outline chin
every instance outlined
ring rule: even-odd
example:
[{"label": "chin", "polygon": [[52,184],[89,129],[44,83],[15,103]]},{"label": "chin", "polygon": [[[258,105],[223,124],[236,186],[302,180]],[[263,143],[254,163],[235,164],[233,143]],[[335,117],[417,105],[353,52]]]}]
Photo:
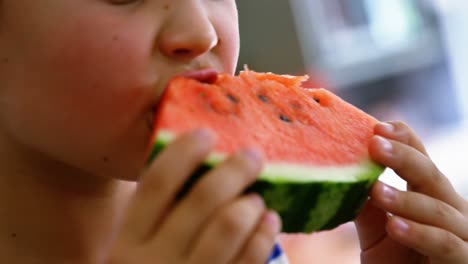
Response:
[{"label": "chin", "polygon": [[146,163],[144,162],[138,161],[140,162],[134,162],[133,164],[129,164],[126,166],[118,166],[118,165],[111,169],[113,173],[110,173],[110,176],[115,179],[127,181],[138,181],[139,179],[142,175],[143,174],[146,167]]},{"label": "chin", "polygon": [[139,158],[143,155],[123,155],[119,156],[108,156],[99,158],[96,163],[96,159],[92,164],[88,164],[86,171],[90,174],[100,178],[117,180],[132,181],[137,181],[140,177],[144,171],[146,167],[146,162],[144,158]]}]

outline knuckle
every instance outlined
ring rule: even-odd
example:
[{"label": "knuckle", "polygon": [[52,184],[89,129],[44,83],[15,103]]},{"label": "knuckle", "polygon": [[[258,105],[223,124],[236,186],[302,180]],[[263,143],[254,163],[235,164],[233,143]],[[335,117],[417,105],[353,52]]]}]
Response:
[{"label": "knuckle", "polygon": [[247,172],[240,164],[245,161],[241,161],[231,158],[204,176],[203,179],[193,190],[191,201],[197,207],[223,199],[236,193],[237,194],[242,190],[256,178],[252,177],[252,173]]},{"label": "knuckle", "polygon": [[450,211],[448,205],[445,204],[445,203],[438,201],[436,201],[435,204],[435,212],[434,212],[437,217],[437,218],[442,219],[446,219],[450,217]]},{"label": "knuckle", "polygon": [[266,235],[265,233],[257,232],[254,236],[250,246],[249,244],[249,250],[246,251],[242,257],[241,263],[265,263],[266,260],[271,252],[273,248],[274,242],[274,236],[270,235]]},{"label": "knuckle", "polygon": [[[396,130],[397,140],[404,144],[412,146],[417,146],[421,145],[417,135],[415,131],[406,123],[401,121],[397,121],[399,122],[394,123]],[[419,147],[418,147],[416,148],[421,148]]]},{"label": "knuckle", "polygon": [[408,150],[400,145],[402,144],[394,144],[394,152],[392,168],[396,171],[400,171],[412,166],[410,159],[410,155],[412,155],[407,151]]},{"label": "knuckle", "polygon": [[204,206],[208,204],[212,204],[213,202],[214,201],[218,201],[223,195],[224,191],[225,193],[225,189],[220,187],[214,188],[209,184],[206,183],[206,182],[202,182],[206,184],[201,184],[194,189],[194,192],[192,196],[191,194],[190,200],[191,198],[191,203],[195,207],[199,208]]},{"label": "knuckle", "polygon": [[240,231],[240,230],[244,230],[250,226],[252,221],[257,218],[259,218],[254,215],[260,215],[259,209],[255,208],[254,204],[243,201],[229,209],[225,211],[225,212],[221,217],[220,222],[221,220],[222,229],[228,234],[236,233]]},{"label": "knuckle", "polygon": [[204,206],[205,204],[214,202],[224,198],[229,191],[229,190],[233,188],[233,184],[224,184],[226,183],[220,184],[222,180],[229,180],[229,177],[219,177],[227,173],[219,167],[214,169],[214,171],[204,175],[200,181],[195,185],[191,199],[194,206]]},{"label": "knuckle", "polygon": [[155,198],[155,194],[163,195],[167,193],[167,189],[171,185],[173,181],[168,177],[164,169],[160,171],[153,170],[155,168],[151,168],[143,174],[141,178],[136,184],[136,190],[138,194],[143,200],[147,200]]},{"label": "knuckle", "polygon": [[239,214],[234,210],[230,210],[223,215],[220,220],[221,224],[221,228],[223,233],[229,236],[237,233],[242,229],[245,227],[246,223],[247,222],[245,217]]},{"label": "knuckle", "polygon": [[442,186],[446,183],[446,179],[442,172],[432,163],[431,162],[431,166],[432,168],[428,171],[430,171],[428,177],[429,177],[429,181],[433,183],[433,186]]},{"label": "knuckle", "polygon": [[231,166],[236,168],[239,170],[240,170],[245,173],[250,171],[251,169],[250,162],[246,156],[245,158],[245,155],[239,153],[235,155],[234,155],[231,161],[232,161]]},{"label": "knuckle", "polygon": [[408,127],[407,123],[401,120],[397,120],[390,122],[392,123],[399,128],[403,128],[407,127],[406,128]]},{"label": "knuckle", "polygon": [[400,192],[395,190],[395,193],[392,199],[392,201],[391,206],[394,207],[393,209],[398,212],[405,212],[411,210],[414,205],[413,201],[412,199],[408,197],[408,193],[404,192]]},{"label": "knuckle", "polygon": [[[181,136],[175,140],[177,141],[172,142],[168,147],[163,150],[163,152],[167,152],[166,158],[177,158],[174,160],[183,161],[198,160],[201,154],[205,154],[204,152],[208,150],[210,145],[205,142],[201,141],[195,136],[189,133]],[[180,157],[180,153],[184,153],[184,155]]]},{"label": "knuckle", "polygon": [[[468,200],[461,196],[460,197],[461,208],[462,206],[461,213],[466,217],[467,223],[468,221]],[[467,228],[468,230],[468,227]]]},{"label": "knuckle", "polygon": [[195,140],[193,137],[187,136],[175,143],[172,150],[171,148],[171,155],[174,157],[178,157],[178,161],[181,158],[179,153],[184,153],[184,159],[189,160],[197,159],[200,155],[202,150],[204,149],[204,145],[199,141]]},{"label": "knuckle", "polygon": [[444,232],[443,236],[441,236],[440,246],[439,251],[440,249],[440,255],[445,256],[453,256],[455,253],[460,251],[460,245],[459,241],[456,236],[449,232]]},{"label": "knuckle", "polygon": [[403,133],[409,134],[411,130],[409,125],[405,122],[400,120],[396,121],[394,121],[392,122],[398,132]]},{"label": "knuckle", "polygon": [[229,178],[241,184],[247,184],[251,182],[255,179],[255,175],[254,170],[251,165],[249,160],[241,154],[237,154],[233,156],[225,163],[226,171],[232,176]]},{"label": "knuckle", "polygon": [[402,121],[398,121],[394,123],[400,141],[404,143],[409,143],[410,139],[411,139],[412,131],[408,124]]}]

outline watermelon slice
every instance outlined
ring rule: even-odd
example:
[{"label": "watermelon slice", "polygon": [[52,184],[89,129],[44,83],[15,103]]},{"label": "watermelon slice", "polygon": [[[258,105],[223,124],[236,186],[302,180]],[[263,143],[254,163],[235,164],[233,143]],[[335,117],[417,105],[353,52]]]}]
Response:
[{"label": "watermelon slice", "polygon": [[262,149],[266,159],[266,165],[259,178],[247,191],[254,191],[262,195],[268,207],[277,211],[281,216],[283,223],[283,232],[292,233],[307,233],[320,230],[331,229],[354,218],[367,197],[367,191],[383,171],[383,167],[371,161],[367,149],[367,144],[373,133],[373,127],[378,121],[325,89],[308,89],[301,87],[301,83],[308,78],[268,73],[257,73],[247,69],[238,76],[220,74],[209,83],[186,77],[176,77],[171,80],[159,105],[155,120],[154,145],[151,157],[153,157],[173,140],[177,135],[201,127],[208,127],[218,134],[218,141],[214,151],[199,170],[186,185],[181,194],[185,193],[201,174],[221,162],[226,156],[243,148],[254,146]]}]

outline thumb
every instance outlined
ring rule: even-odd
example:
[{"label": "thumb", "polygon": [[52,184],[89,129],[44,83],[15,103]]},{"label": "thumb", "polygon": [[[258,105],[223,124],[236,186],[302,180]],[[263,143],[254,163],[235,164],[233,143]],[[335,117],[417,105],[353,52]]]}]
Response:
[{"label": "thumb", "polygon": [[386,237],[386,233],[387,213],[374,206],[369,199],[362,208],[360,213],[357,217],[354,222],[356,227],[359,238],[361,250],[364,251],[370,248],[379,242]]}]

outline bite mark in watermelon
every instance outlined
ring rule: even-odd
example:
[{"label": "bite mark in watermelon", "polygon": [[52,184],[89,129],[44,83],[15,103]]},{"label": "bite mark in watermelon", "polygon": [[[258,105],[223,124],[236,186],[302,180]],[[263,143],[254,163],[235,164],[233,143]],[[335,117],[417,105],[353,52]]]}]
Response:
[{"label": "bite mark in watermelon", "polygon": [[181,193],[186,192],[194,181],[205,171],[219,164],[229,155],[241,149],[254,146],[263,150],[266,164],[259,178],[249,189],[262,195],[268,207],[277,211],[281,216],[283,223],[283,232],[292,233],[331,229],[354,218],[367,197],[367,191],[383,171],[383,167],[370,160],[367,147],[377,120],[326,90],[322,89],[308,89],[300,86],[306,77],[261,73],[245,70],[238,76],[219,74],[217,80],[212,83],[205,83],[188,77],[176,77],[171,80],[159,105],[155,122],[154,145],[151,157],[155,156],[179,134],[201,127],[208,127],[217,134],[218,139],[214,151]]}]

